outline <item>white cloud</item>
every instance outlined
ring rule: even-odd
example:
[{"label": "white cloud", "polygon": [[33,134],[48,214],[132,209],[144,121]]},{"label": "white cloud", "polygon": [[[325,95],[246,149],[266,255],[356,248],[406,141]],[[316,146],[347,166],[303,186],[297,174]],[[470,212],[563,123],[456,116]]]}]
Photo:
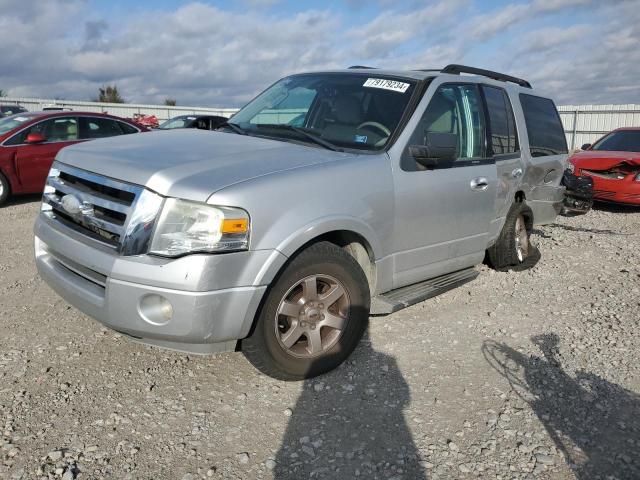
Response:
[{"label": "white cloud", "polygon": [[454,22],[458,12],[466,5],[466,0],[442,0],[442,1],[405,12],[384,11],[365,25],[349,30],[346,35],[352,39],[356,45],[355,53],[359,58],[366,59],[374,58],[378,59],[390,56],[396,48],[411,40],[420,39],[427,37],[431,37]]},{"label": "white cloud", "polygon": [[469,21],[472,25],[472,33],[475,38],[479,40],[486,40],[494,36],[509,27],[527,18],[532,6],[528,4],[512,4],[491,13],[477,16]]},{"label": "white cloud", "polygon": [[[14,95],[87,99],[96,95],[99,85],[115,83],[127,100],[138,102],[159,102],[170,95],[184,105],[239,106],[275,80],[289,73],[344,67],[355,62],[390,68],[432,68],[460,62],[525,77],[563,103],[640,103],[640,11],[638,0],[613,0],[590,6],[590,13],[571,24],[572,10],[594,0],[532,0],[528,3],[514,3],[487,14],[477,15],[479,0],[437,0],[393,6],[388,0],[377,0],[381,13],[360,25],[346,27],[347,19],[329,10],[303,10],[298,14],[276,15],[266,5],[241,12],[193,2],[171,11],[148,11],[110,22],[96,15],[84,0],[50,0],[43,2],[0,0],[0,88]],[[273,0],[242,0],[268,4]],[[366,10],[364,6],[350,14],[357,15]],[[494,39],[499,38],[500,46],[496,50]]]}]

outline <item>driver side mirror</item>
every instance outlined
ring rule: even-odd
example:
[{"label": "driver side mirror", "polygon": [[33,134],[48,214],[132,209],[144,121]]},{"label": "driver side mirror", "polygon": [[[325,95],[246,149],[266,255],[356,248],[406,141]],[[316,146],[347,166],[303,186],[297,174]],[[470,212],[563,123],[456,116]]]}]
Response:
[{"label": "driver side mirror", "polygon": [[593,145],[589,143],[588,143],[581,145],[581,150],[587,150]]},{"label": "driver side mirror", "polygon": [[46,140],[45,136],[39,133],[29,133],[26,138],[26,143],[31,144],[35,144],[45,142]]},{"label": "driver side mirror", "polygon": [[435,168],[445,163],[455,160],[458,143],[458,134],[448,133],[426,132],[425,145],[413,145],[409,146],[409,152],[416,162],[429,169]]}]

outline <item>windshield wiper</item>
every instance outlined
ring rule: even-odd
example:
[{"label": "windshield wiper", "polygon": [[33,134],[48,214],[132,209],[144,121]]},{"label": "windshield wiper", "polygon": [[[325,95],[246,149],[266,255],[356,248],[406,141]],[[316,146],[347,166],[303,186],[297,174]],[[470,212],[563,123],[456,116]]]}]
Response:
[{"label": "windshield wiper", "polygon": [[261,128],[266,128],[286,130],[295,132],[301,134],[315,143],[327,149],[334,151],[344,151],[334,144],[320,137],[316,134],[308,131],[306,129],[286,124],[257,124],[256,127]]},{"label": "windshield wiper", "polygon": [[236,133],[242,135],[247,135],[247,132],[242,128],[236,124],[234,123],[228,122],[224,122],[215,129],[217,129],[225,127],[227,127],[234,131]]}]

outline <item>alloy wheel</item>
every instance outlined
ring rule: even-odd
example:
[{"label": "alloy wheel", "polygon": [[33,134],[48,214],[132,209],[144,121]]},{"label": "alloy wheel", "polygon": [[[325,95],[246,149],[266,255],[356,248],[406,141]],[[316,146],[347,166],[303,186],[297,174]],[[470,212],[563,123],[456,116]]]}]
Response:
[{"label": "alloy wheel", "polygon": [[527,258],[529,250],[529,245],[528,234],[524,217],[521,215],[519,215],[516,221],[515,228],[515,244],[517,257],[519,262],[521,263]]},{"label": "alloy wheel", "polygon": [[301,358],[307,358],[316,357],[326,352],[336,344],[345,329],[349,318],[350,300],[346,289],[338,280],[328,275],[313,275],[304,278],[292,286],[283,297],[278,307],[275,320],[276,336],[281,347],[290,355]]}]

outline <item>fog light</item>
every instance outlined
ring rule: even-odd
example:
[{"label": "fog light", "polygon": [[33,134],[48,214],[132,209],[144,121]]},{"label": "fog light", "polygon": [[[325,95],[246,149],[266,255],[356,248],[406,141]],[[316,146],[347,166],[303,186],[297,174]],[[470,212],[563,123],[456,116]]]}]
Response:
[{"label": "fog light", "polygon": [[160,295],[154,294],[149,294],[141,297],[139,304],[139,312],[143,319],[149,323],[155,325],[165,325],[172,319],[173,313],[173,308],[171,304],[167,299]]}]

